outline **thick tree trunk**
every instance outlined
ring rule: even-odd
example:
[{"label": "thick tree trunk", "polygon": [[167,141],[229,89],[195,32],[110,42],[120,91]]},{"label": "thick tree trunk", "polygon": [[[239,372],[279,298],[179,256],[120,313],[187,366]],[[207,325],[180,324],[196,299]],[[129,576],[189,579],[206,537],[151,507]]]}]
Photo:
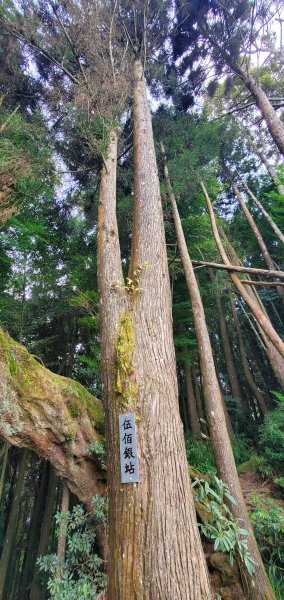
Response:
[{"label": "thick tree trunk", "polygon": [[[284,236],[283,234],[270,216],[256,197],[250,189],[246,183],[244,183],[244,187],[247,193],[248,193],[252,200],[259,209],[271,226],[273,230],[282,243],[284,243]],[[283,196],[284,194],[284,189],[283,191]]]},{"label": "thick tree trunk", "polygon": [[231,504],[231,509],[235,517],[241,520],[249,533],[248,538],[248,547],[251,554],[257,563],[255,575],[248,580],[250,599],[275,599],[263,564],[249,519],[241,489],[228,432],[222,401],[222,397],[216,373],[211,345],[201,297],[194,271],[188,252],[176,201],[171,187],[167,167],[165,163],[164,173],[168,188],[168,192],[172,207],[179,250],[191,301],[194,322],[200,358],[206,409],[211,438],[216,458],[219,475],[227,484],[237,504]]},{"label": "thick tree trunk", "polygon": [[21,496],[23,488],[26,469],[29,457],[29,452],[25,449],[22,454],[19,466],[14,490],[12,502],[5,539],[0,561],[0,598],[3,598],[5,582],[9,561],[16,529],[18,521],[21,504]]},{"label": "thick tree trunk", "polygon": [[[284,359],[284,344],[280,337],[275,330],[265,313],[260,308],[257,302],[248,292],[238,277],[234,272],[228,271],[230,277],[236,288],[251,310],[254,316],[266,335]],[[206,201],[210,217],[213,234],[220,254],[225,264],[231,266],[230,261],[223,247],[215,220],[215,217],[211,202],[206,189],[202,181],[199,182]]]},{"label": "thick tree trunk", "polygon": [[[275,270],[275,264],[270,255],[266,245],[260,232],[255,222],[253,217],[246,204],[241,193],[236,184],[232,181],[232,188],[237,198],[243,212],[255,236],[260,249],[263,255],[265,261],[269,270]],[[284,291],[282,287],[277,287],[277,292],[283,303],[284,299]]]},{"label": "thick tree trunk", "polygon": [[192,432],[196,435],[200,434],[200,427],[198,414],[197,409],[195,396],[194,392],[190,365],[188,361],[189,360],[185,360],[183,364],[185,379],[186,390],[187,406],[190,423],[191,428]]},{"label": "thick tree trunk", "polygon": [[237,64],[232,61],[230,65],[233,71],[237,73],[253,97],[262,115],[266,122],[269,131],[273,139],[281,154],[284,155],[284,127],[283,123],[277,114],[266,94],[251,74],[247,73],[245,69],[241,65]]},{"label": "thick tree trunk", "polygon": [[101,403],[75,381],[57,375],[47,370],[29,354],[25,348],[13,340],[0,329],[0,436],[17,446],[28,448],[51,463],[58,474],[66,479],[71,490],[90,510],[93,495],[105,493],[105,475],[97,464],[95,456],[90,453],[90,446],[102,438],[98,430],[103,431],[103,416]]},{"label": "thick tree trunk", "polygon": [[[182,427],[179,415],[178,396],[172,328],[171,298],[161,201],[150,114],[142,65],[135,60],[134,119],[135,208],[129,283],[126,287],[128,307],[125,298],[117,310],[117,301],[113,296],[108,299],[116,312],[118,324],[116,342],[113,337],[108,366],[113,364],[113,342],[116,350],[115,373],[109,372],[110,392],[105,412],[108,416],[110,496],[110,543],[108,600],[164,600],[168,598],[182,598],[186,600],[197,600],[211,598],[210,586],[196,520],[188,473]],[[118,441],[118,415],[134,411],[136,419],[140,479],[139,483],[121,484]],[[101,281],[100,286],[102,307],[109,292]],[[102,333],[104,336],[108,324],[103,316]],[[109,282],[112,257],[109,257],[107,278]],[[125,296],[125,289],[116,292]]]}]

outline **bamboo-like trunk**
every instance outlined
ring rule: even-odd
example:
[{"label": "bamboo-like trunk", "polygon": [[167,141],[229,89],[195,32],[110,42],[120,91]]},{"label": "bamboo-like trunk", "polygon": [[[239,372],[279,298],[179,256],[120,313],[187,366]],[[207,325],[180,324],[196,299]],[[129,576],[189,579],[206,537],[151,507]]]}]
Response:
[{"label": "bamboo-like trunk", "polygon": [[[253,193],[250,189],[246,183],[243,183],[244,187],[247,193],[248,193],[252,200],[259,209],[266,219],[281,242],[284,244],[284,235],[264,208],[260,202]],[[284,189],[283,191],[283,196],[284,194]]]},{"label": "bamboo-like trunk", "polygon": [[199,352],[207,416],[210,429],[210,434],[216,458],[219,475],[227,484],[237,504],[231,504],[231,509],[235,517],[241,520],[248,533],[248,547],[251,554],[257,563],[255,576],[248,578],[249,591],[251,600],[265,598],[274,600],[274,595],[264,567],[249,519],[242,493],[226,423],[222,401],[222,397],[216,373],[212,349],[208,331],[201,297],[191,260],[188,251],[175,198],[172,190],[167,167],[165,163],[164,172],[173,213],[176,233],[180,255],[190,296],[194,322]]},{"label": "bamboo-like trunk", "polygon": [[[132,253],[128,287],[118,283],[122,276],[115,210],[115,145],[112,135],[102,175],[99,220],[98,259],[98,275],[101,298],[101,331],[102,373],[108,445],[108,463],[110,507],[108,567],[109,571],[108,600],[163,600],[176,597],[188,600],[211,599],[210,584],[196,521],[194,505],[191,492],[179,411],[171,312],[171,298],[162,210],[150,112],[148,106],[142,64],[135,60],[134,73],[134,134],[135,210],[132,241]],[[134,411],[136,419],[140,483],[121,484],[118,431],[118,415]]]},{"label": "bamboo-like trunk", "polygon": [[29,459],[29,451],[25,449],[22,453],[17,475],[9,518],[3,547],[0,562],[0,598],[3,598],[5,582],[9,561],[16,529],[18,521],[21,504],[21,496],[23,489],[24,482],[27,464]]},{"label": "bamboo-like trunk", "polygon": [[[232,181],[232,188],[237,198],[243,212],[255,236],[260,249],[263,255],[265,261],[269,270],[274,270],[275,264],[270,255],[267,247],[251,213],[248,208],[240,191],[236,184]],[[284,291],[281,287],[277,287],[277,292],[283,303],[284,299]]]},{"label": "bamboo-like trunk", "polygon": [[[256,301],[248,292],[238,277],[234,272],[228,271],[230,277],[236,288],[250,308],[256,319],[266,335],[284,359],[284,344],[280,337],[265,314],[260,308]],[[206,201],[210,217],[213,234],[220,254],[225,264],[231,266],[230,261],[223,247],[218,230],[212,205],[206,189],[202,181],[199,182]]]}]

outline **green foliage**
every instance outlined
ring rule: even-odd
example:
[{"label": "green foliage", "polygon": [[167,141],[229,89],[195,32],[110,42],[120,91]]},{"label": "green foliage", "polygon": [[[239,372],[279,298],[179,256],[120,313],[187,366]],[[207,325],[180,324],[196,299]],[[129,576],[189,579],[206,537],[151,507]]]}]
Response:
[{"label": "green foliage", "polygon": [[284,578],[283,574],[284,570],[284,518],[283,509],[274,501],[270,498],[261,498],[255,494],[252,498],[253,504],[253,508],[250,513],[250,517],[253,525],[255,534],[263,560],[265,564],[276,593],[277,600],[281,600],[284,596]]},{"label": "green foliage", "polygon": [[259,457],[259,470],[265,474],[271,476],[279,485],[283,485],[284,459],[284,397],[282,394],[274,392],[274,394],[277,398],[277,406],[265,416],[264,422],[260,430],[260,448],[262,452],[262,456]]},{"label": "green foliage", "polygon": [[197,437],[192,434],[188,434],[185,439],[186,453],[188,463],[195,469],[203,473],[209,473],[215,475],[217,472],[216,464],[214,454],[211,443],[209,441],[205,441]]},{"label": "green foliage", "polygon": [[107,499],[96,496],[93,500],[94,513],[86,513],[82,506],[78,505],[66,513],[56,513],[56,520],[57,526],[64,520],[67,525],[67,544],[66,557],[64,561],[60,560],[56,555],[47,555],[37,561],[41,571],[50,574],[47,586],[52,600],[94,600],[99,592],[105,588],[106,582],[102,561],[95,552],[95,531],[98,524],[106,521],[107,507]]},{"label": "green foliage", "polygon": [[213,481],[213,485],[203,479],[196,478],[192,483],[192,487],[198,490],[194,500],[198,502],[204,511],[203,523],[198,524],[203,535],[214,542],[214,550],[226,553],[228,553],[231,565],[236,558],[241,561],[249,573],[253,575],[255,563],[249,552],[246,539],[248,532],[240,526],[239,521],[234,518],[227,504],[229,502],[235,504],[234,498],[230,495],[228,487],[223,481],[214,476]]},{"label": "green foliage", "polygon": [[105,445],[100,442],[95,442],[95,443],[91,445],[89,449],[91,453],[95,454],[102,468],[106,468],[106,450]]}]

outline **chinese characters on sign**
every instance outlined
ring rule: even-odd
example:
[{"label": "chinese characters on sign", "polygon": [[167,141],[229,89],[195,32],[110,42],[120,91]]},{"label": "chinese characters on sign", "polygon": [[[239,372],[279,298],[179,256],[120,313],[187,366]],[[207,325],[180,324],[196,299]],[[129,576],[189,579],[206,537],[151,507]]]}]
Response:
[{"label": "chinese characters on sign", "polygon": [[119,425],[120,447],[121,479],[122,483],[132,483],[139,482],[139,471],[137,451],[135,415],[134,413],[127,413],[119,415]]}]

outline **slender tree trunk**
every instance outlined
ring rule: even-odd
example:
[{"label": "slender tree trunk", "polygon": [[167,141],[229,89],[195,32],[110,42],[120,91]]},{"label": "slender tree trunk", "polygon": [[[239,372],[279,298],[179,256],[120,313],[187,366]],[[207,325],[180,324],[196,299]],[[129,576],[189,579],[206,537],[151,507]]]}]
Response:
[{"label": "slender tree trunk", "polygon": [[[270,255],[266,245],[260,232],[255,222],[253,217],[246,204],[241,193],[236,184],[232,181],[232,188],[235,194],[251,228],[256,238],[258,244],[263,255],[265,261],[269,270],[275,270],[275,264]],[[283,303],[284,299],[284,291],[282,287],[277,287],[277,292]]]},{"label": "slender tree trunk", "polygon": [[36,501],[33,510],[28,546],[25,556],[25,564],[21,583],[22,595],[23,600],[27,597],[28,590],[27,587],[30,583],[32,571],[35,567],[35,561],[37,546],[37,537],[40,531],[41,521],[44,509],[44,504],[46,495],[48,478],[48,463],[44,462],[40,484]]},{"label": "slender tree trunk", "polygon": [[[117,240],[114,256],[110,256],[104,245],[101,217],[98,251],[101,300],[101,337],[107,344],[108,350],[103,350],[103,376],[105,396],[108,446],[108,458],[110,485],[110,530],[108,600],[163,600],[174,597],[189,600],[212,599],[205,560],[197,527],[185,453],[183,434],[179,413],[171,312],[171,298],[161,201],[150,114],[142,65],[135,60],[134,125],[135,214],[133,229],[130,283],[126,289],[117,287],[117,270],[121,269],[119,259],[119,245]],[[140,475],[139,483],[121,484],[118,437],[118,414],[135,411]],[[100,195],[106,204],[104,227],[109,229],[108,212],[113,216],[114,239],[117,231],[115,215],[115,189],[110,185],[110,192]],[[106,302],[111,314],[111,326],[106,320],[104,312]],[[150,267],[142,267],[147,262]]]},{"label": "slender tree trunk", "polygon": [[[283,342],[273,327],[271,323],[265,314],[260,308],[255,299],[248,292],[238,277],[234,272],[228,271],[230,277],[236,288],[251,309],[254,316],[266,335],[284,359],[284,344]],[[225,264],[231,267],[231,264],[223,247],[217,227],[214,213],[211,202],[206,189],[202,181],[201,180],[200,185],[206,201],[210,217],[213,234],[220,254]]]},{"label": "slender tree trunk", "polygon": [[188,361],[189,360],[185,360],[183,364],[184,371],[185,377],[186,390],[187,404],[188,413],[192,432],[197,436],[200,432],[200,427],[197,409],[195,396],[194,392],[190,365]]},{"label": "slender tree trunk", "polygon": [[279,195],[284,195],[284,186],[281,182],[275,170],[274,166],[270,164],[266,157],[262,148],[259,148],[252,138],[249,133],[246,129],[242,127],[243,132],[244,131],[246,139],[247,139],[251,147],[259,157],[265,167],[266,167],[267,171],[273,180],[278,191]]},{"label": "slender tree trunk", "polygon": [[29,450],[23,450],[19,466],[13,495],[12,502],[4,544],[2,551],[0,563],[0,598],[4,597],[3,596],[6,576],[11,552],[19,515],[21,504],[21,496],[23,488],[26,469],[29,457]]},{"label": "slender tree trunk", "polygon": [[284,126],[268,98],[266,94],[251,74],[247,73],[245,69],[241,65],[237,64],[232,61],[230,65],[234,71],[238,74],[253,97],[260,111],[266,122],[269,131],[273,139],[281,154],[284,155]]},{"label": "slender tree trunk", "polygon": [[227,484],[236,502],[230,507],[235,517],[241,520],[249,533],[248,538],[248,547],[257,564],[255,575],[248,580],[250,599],[274,599],[274,595],[264,567],[249,519],[242,493],[226,423],[222,401],[222,397],[216,373],[210,340],[205,318],[204,310],[192,263],[189,256],[176,201],[171,186],[167,167],[165,163],[164,171],[173,212],[176,233],[179,249],[192,306],[193,316],[199,351],[207,416],[209,424],[211,438],[216,458],[219,475]]},{"label": "slender tree trunk", "polygon": [[[274,345],[265,333],[261,324],[256,317],[255,321],[264,344],[265,350],[270,361],[271,366],[279,383],[284,391],[284,362],[282,357]],[[218,230],[223,240],[231,262],[235,265],[240,265],[242,264],[233,247],[230,243],[221,226]],[[253,302],[257,302],[261,311],[268,317],[264,307],[254,287],[247,290],[248,297],[249,295]],[[223,248],[222,243],[219,249]],[[214,219],[214,212],[213,217]]]},{"label": "slender tree trunk", "polygon": [[[56,494],[57,478],[54,470],[50,464],[49,466],[49,480],[44,513],[37,554],[38,558],[44,556],[47,552],[53,515]],[[43,589],[40,583],[39,567],[36,564],[34,571],[32,583],[31,585],[30,600],[41,600]]]},{"label": "slender tree trunk", "polygon": [[241,357],[243,367],[246,380],[251,391],[253,395],[256,399],[260,408],[262,413],[266,415],[267,409],[263,393],[259,390],[256,384],[252,375],[245,351],[242,333],[240,324],[237,312],[231,291],[229,290],[229,292],[231,307],[238,338]]},{"label": "slender tree trunk", "polygon": [[10,446],[9,442],[4,441],[4,451],[3,460],[1,466],[0,486],[0,503],[1,505],[4,484],[8,459],[8,454]]},{"label": "slender tree trunk", "polygon": [[[218,289],[215,289],[215,297],[218,315],[220,331],[224,352],[225,359],[231,391],[233,397],[239,399],[242,404],[242,394],[238,378],[237,370],[236,369],[232,350],[228,331],[220,296]],[[215,278],[214,272],[210,269],[208,270],[210,279],[214,282]],[[243,409],[245,408],[243,405]]]},{"label": "slender tree trunk", "polygon": [[[255,204],[259,209],[271,226],[273,230],[282,243],[284,244],[284,236],[283,234],[270,216],[256,197],[250,189],[246,183],[244,183],[244,187],[246,191],[249,195]],[[284,194],[284,188],[283,190],[283,196]]]},{"label": "slender tree trunk", "polygon": [[196,400],[197,410],[200,424],[202,432],[206,435],[208,435],[208,428],[206,423],[201,394],[201,387],[198,381],[197,376],[196,369],[196,365],[192,361],[191,367],[192,377],[194,388],[194,392]]},{"label": "slender tree trunk", "polygon": [[[58,539],[57,550],[57,557],[64,561],[66,552],[67,534],[67,521],[64,516],[60,522]],[[66,515],[69,509],[69,489],[65,481],[63,481],[62,495],[60,512]]]}]

